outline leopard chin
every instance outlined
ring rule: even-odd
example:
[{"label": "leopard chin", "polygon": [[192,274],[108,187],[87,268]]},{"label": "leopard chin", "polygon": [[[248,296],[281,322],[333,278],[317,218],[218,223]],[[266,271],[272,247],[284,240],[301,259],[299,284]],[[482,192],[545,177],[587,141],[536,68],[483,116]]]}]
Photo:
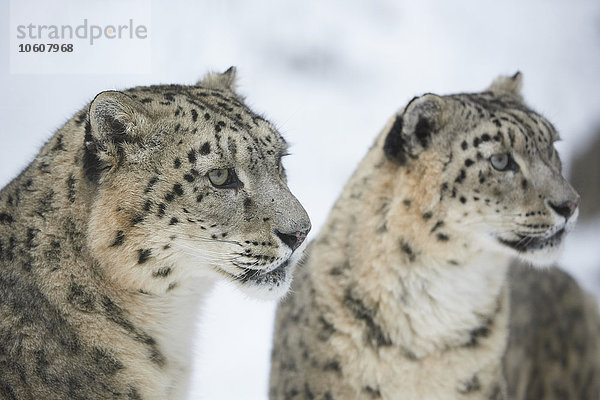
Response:
[{"label": "leopard chin", "polygon": [[548,237],[539,237],[527,235],[516,235],[520,238],[516,240],[507,240],[498,238],[499,243],[509,248],[517,253],[517,257],[533,265],[542,267],[549,266],[554,263],[561,253],[563,248],[564,239],[566,232],[564,227]]},{"label": "leopard chin", "polygon": [[297,265],[301,264],[307,244],[305,241],[301,246],[290,255],[290,257],[274,268],[267,270],[255,270],[247,269],[239,276],[234,281],[240,290],[251,297],[266,300],[278,300],[288,294]]},{"label": "leopard chin", "polygon": [[283,297],[289,290],[292,280],[292,273],[293,265],[291,265],[290,260],[286,260],[274,269],[269,271],[259,270],[252,270],[248,269],[235,281],[242,292],[251,297],[266,300],[277,300]]}]

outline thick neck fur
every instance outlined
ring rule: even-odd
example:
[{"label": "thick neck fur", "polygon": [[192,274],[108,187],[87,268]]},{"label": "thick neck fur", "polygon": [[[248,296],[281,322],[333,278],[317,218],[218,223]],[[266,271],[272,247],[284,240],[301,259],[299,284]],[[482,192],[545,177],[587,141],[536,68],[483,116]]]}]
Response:
[{"label": "thick neck fur", "polygon": [[[440,205],[438,177],[443,166],[434,160],[421,159],[411,167],[402,167],[387,160],[381,150],[382,136],[376,143],[350,180],[314,246],[310,264],[312,281],[324,304],[342,303],[344,307],[337,309],[328,306],[329,315],[336,327],[344,327],[349,319],[359,320],[364,332],[360,336],[373,350],[373,369],[360,372],[378,381],[378,390],[383,398],[396,398],[393,394],[404,393],[407,398],[448,398],[480,395],[484,398],[503,398],[504,388],[501,372],[501,359],[507,336],[508,297],[505,283],[509,259],[476,245],[479,241],[452,228],[452,213]],[[347,334],[358,337],[350,331],[357,326],[353,323]]]},{"label": "thick neck fur", "polygon": [[[11,302],[19,296],[30,300],[18,303],[19,314],[32,315],[30,323],[40,330],[29,339],[28,349],[33,353],[20,354],[25,366],[22,372],[27,376],[29,365],[35,365],[36,361],[26,361],[27,357],[43,354],[51,361],[45,366],[56,378],[53,389],[56,394],[73,390],[62,378],[84,371],[99,369],[93,384],[81,383],[90,398],[105,398],[105,391],[112,393],[111,398],[175,399],[184,397],[190,367],[191,339],[194,334],[195,317],[201,299],[212,286],[212,280],[188,281],[169,293],[152,294],[124,285],[107,272],[117,267],[118,258],[103,257],[92,249],[88,227],[95,196],[96,185],[85,177],[82,166],[84,127],[82,113],[64,126],[45,146],[29,167],[0,193],[0,265],[6,278],[0,287],[0,303]],[[29,378],[29,387],[34,387],[39,374],[45,380],[39,365]],[[64,334],[69,336],[73,345],[64,349]],[[66,365],[81,365],[75,370],[62,372]],[[46,323],[51,323],[54,331],[47,331]],[[55,314],[57,321],[47,321]]]}]

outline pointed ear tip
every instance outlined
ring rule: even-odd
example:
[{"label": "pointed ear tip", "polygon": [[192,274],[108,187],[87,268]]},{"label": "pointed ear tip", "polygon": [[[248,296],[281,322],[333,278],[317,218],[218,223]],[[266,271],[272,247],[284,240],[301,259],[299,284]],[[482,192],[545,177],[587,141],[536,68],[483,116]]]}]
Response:
[{"label": "pointed ear tip", "polygon": [[511,93],[519,97],[521,94],[523,75],[520,71],[518,71],[512,75],[502,75],[496,78],[489,87],[488,90],[493,92],[506,93]]},{"label": "pointed ear tip", "polygon": [[226,84],[231,88],[233,89],[235,85],[237,77],[237,67],[232,65],[225,71],[220,75],[227,80]]},{"label": "pointed ear tip", "polygon": [[227,89],[234,91],[235,90],[237,69],[235,66],[230,66],[226,71],[221,73],[215,72],[210,72],[205,74],[195,85],[201,86],[205,86],[210,88],[214,88]]},{"label": "pointed ear tip", "polygon": [[511,78],[512,80],[515,84],[518,90],[520,90],[522,85],[523,79],[523,75],[521,71],[517,71]]}]

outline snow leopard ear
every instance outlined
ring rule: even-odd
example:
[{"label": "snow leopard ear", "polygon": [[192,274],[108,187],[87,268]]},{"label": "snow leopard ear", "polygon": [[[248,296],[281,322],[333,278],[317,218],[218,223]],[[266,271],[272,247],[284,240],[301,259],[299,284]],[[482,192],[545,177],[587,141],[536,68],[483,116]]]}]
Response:
[{"label": "snow leopard ear", "polygon": [[236,85],[236,80],[237,70],[235,66],[230,66],[225,72],[221,73],[216,73],[214,72],[206,74],[201,80],[197,82],[197,85],[202,86],[209,88],[216,89],[224,89],[232,91],[235,91]]},{"label": "snow leopard ear", "polygon": [[88,117],[89,128],[86,128],[86,141],[91,140],[105,146],[116,146],[123,143],[132,143],[140,140],[141,134],[140,126],[150,119],[150,113],[143,104],[123,93],[118,91],[105,91],[98,94],[91,103],[89,108]]},{"label": "snow leopard ear", "polygon": [[410,158],[416,158],[423,150],[427,149],[434,139],[436,135],[445,124],[447,104],[442,97],[432,94],[426,94],[420,97],[416,97],[411,100],[404,110],[397,114],[390,123],[390,127],[384,145],[384,152],[389,159],[401,165],[406,164]]},{"label": "snow leopard ear", "polygon": [[104,91],[97,95],[91,103],[88,112],[88,118],[86,123],[84,143],[85,147],[84,162],[86,169],[86,173],[90,173],[89,178],[96,178],[100,171],[111,165],[117,165],[122,162],[127,153],[138,152],[143,145],[145,135],[142,126],[151,119],[149,111],[138,101],[119,91]]},{"label": "snow leopard ear", "polygon": [[522,73],[518,71],[512,76],[501,76],[495,79],[487,90],[495,93],[502,94],[509,94],[519,98],[520,100],[521,96],[522,78]]}]

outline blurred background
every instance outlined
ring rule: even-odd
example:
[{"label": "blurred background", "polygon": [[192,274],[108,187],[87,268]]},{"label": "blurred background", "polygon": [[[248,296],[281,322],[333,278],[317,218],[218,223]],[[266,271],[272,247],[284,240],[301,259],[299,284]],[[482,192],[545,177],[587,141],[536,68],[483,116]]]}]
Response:
[{"label": "blurred background", "polygon": [[[313,221],[312,237],[318,231],[345,182],[389,116],[415,96],[429,91],[440,94],[484,90],[498,74],[524,73],[523,95],[528,103],[554,123],[564,140],[557,144],[568,174],[582,195],[580,223],[568,239],[560,266],[571,273],[583,286],[600,298],[600,3],[596,0],[483,1],[475,0],[439,1],[359,0],[331,1],[316,0],[288,1],[137,1],[134,7],[143,7],[150,17],[149,36],[152,62],[140,61],[139,70],[149,73],[11,74],[9,64],[9,2],[0,1],[0,121],[0,187],[6,184],[26,166],[51,134],[100,91],[156,83],[193,83],[209,70],[223,71],[231,65],[238,66],[239,91],[247,97],[247,104],[273,121],[291,144],[292,155],[285,159],[290,188],[304,205]],[[246,298],[228,285],[218,285],[199,319],[200,336],[194,351],[196,359],[191,399],[266,399],[271,337],[275,304]],[[31,22],[42,16],[46,22],[63,15],[65,11],[41,0],[31,10]],[[102,15],[116,17],[104,2],[90,1],[91,18]],[[120,54],[105,54],[114,63],[118,63]]]}]

